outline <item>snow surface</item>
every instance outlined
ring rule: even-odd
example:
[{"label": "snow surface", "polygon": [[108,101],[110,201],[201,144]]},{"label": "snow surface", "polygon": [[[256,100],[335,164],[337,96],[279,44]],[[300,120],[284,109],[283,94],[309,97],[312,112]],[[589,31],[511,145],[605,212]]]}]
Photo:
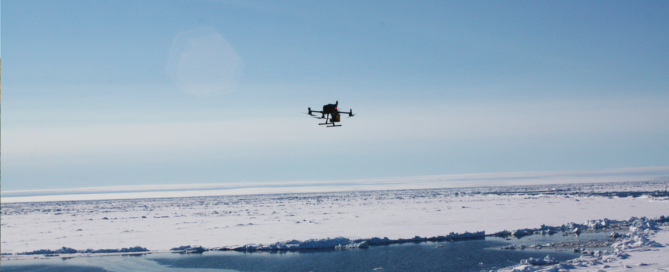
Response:
[{"label": "snow surface", "polygon": [[[81,250],[90,249],[114,249],[141,246],[153,251],[165,251],[178,246],[198,245],[209,248],[261,249],[305,247],[323,245],[342,248],[365,247],[375,242],[453,237],[490,233],[548,226],[559,226],[574,222],[586,225],[606,224],[606,220],[592,220],[597,219],[625,220],[632,216],[653,218],[669,214],[669,199],[665,197],[620,197],[597,193],[610,192],[658,191],[666,188],[667,182],[626,182],[612,183],[434,189],[255,195],[112,200],[2,203],[2,261],[18,257],[4,254],[66,247]],[[645,236],[617,245],[632,257],[617,260],[622,265],[651,264],[633,267],[637,269],[665,269],[669,264],[667,248],[669,237],[667,227],[641,225],[632,227],[642,228]],[[580,266],[562,268],[580,271]],[[594,271],[590,264],[585,271]]]}]

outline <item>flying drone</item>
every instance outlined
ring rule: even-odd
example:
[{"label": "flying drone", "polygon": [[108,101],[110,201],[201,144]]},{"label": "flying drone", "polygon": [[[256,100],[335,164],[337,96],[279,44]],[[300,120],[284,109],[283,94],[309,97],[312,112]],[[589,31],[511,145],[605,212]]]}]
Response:
[{"label": "flying drone", "polygon": [[[308,115],[312,116],[318,119],[326,119],[325,123],[319,123],[319,125],[326,125],[326,127],[339,127],[342,125],[337,125],[334,123],[340,122],[340,113],[347,114],[349,115],[349,118],[355,116],[352,112],[352,108],[349,112],[338,111],[337,107],[338,105],[338,101],[334,104],[330,104],[324,105],[322,111],[312,111],[310,107],[308,109]],[[311,113],[321,113],[321,117],[316,117],[318,116]]]}]

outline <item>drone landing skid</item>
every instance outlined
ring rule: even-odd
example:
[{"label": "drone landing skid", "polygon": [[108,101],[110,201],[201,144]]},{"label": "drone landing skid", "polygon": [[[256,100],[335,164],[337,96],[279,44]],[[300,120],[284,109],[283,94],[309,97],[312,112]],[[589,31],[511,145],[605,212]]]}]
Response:
[{"label": "drone landing skid", "polygon": [[337,125],[333,123],[319,123],[319,125],[326,125],[328,127],[340,127],[343,125]]}]

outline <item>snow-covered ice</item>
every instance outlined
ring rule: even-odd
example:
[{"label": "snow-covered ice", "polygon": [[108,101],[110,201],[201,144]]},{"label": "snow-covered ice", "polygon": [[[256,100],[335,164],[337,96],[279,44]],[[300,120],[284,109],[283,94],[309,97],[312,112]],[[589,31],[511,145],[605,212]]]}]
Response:
[{"label": "snow-covered ice", "polygon": [[[18,257],[10,254],[45,249],[55,250],[64,247],[80,250],[132,248],[138,246],[154,251],[167,251],[178,246],[197,245],[211,249],[279,249],[327,247],[338,248],[365,247],[377,243],[470,237],[507,231],[534,229],[552,231],[545,226],[567,226],[571,221],[574,228],[595,228],[632,217],[644,217],[651,218],[669,215],[669,198],[647,192],[663,192],[668,182],[625,182],[609,183],[432,189],[251,195],[173,198],[2,203],[2,245],[3,261]],[[636,255],[665,250],[668,242],[667,227],[642,224],[631,228],[642,228],[646,236],[617,244],[633,257],[624,260],[636,260]],[[657,257],[639,258],[639,262],[651,264],[643,267],[658,267],[669,262]],[[637,252],[632,248],[638,244],[650,250]],[[562,269],[579,269],[575,264],[573,268],[560,264]],[[652,239],[664,247],[652,247]]]},{"label": "snow-covered ice", "polygon": [[613,251],[609,252],[595,251],[568,262],[554,265],[556,262],[549,256],[542,260],[532,259],[522,260],[518,266],[508,268],[499,270],[502,272],[532,272],[536,271],[545,272],[576,271],[669,271],[669,260],[666,259],[669,254],[669,225],[665,221],[664,226],[660,226],[653,220],[646,218],[633,218],[633,222],[629,228],[629,232],[618,242],[612,245]]}]

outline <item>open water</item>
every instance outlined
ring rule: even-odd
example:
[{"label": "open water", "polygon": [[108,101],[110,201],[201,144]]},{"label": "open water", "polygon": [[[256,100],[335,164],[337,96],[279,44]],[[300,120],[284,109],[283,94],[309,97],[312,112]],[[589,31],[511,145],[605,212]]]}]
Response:
[{"label": "open water", "polygon": [[517,239],[508,240],[501,238],[487,237],[483,239],[448,242],[428,242],[393,244],[371,247],[364,249],[334,250],[314,250],[259,252],[212,251],[197,254],[156,253],[143,255],[121,256],[79,257],[68,259],[53,258],[44,260],[7,261],[1,264],[2,271],[90,271],[94,272],[113,271],[231,271],[373,271],[406,271],[486,271],[518,264],[521,259],[532,258],[542,258],[549,255],[561,261],[577,258],[579,255],[563,249],[559,250],[551,249],[499,250],[500,246],[512,244],[525,244],[553,242],[570,240],[604,239],[605,234],[595,234],[566,237],[558,234],[553,236],[532,235]]}]

